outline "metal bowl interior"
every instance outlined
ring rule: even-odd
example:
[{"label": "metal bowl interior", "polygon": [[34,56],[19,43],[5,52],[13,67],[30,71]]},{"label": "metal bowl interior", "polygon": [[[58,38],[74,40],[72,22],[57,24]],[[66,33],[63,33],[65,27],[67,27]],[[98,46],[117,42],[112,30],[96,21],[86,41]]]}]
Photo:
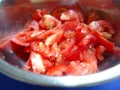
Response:
[{"label": "metal bowl interior", "polygon": [[[108,1],[104,0],[100,2],[99,0],[94,0],[96,2],[94,3],[90,2],[93,0],[31,0],[29,2],[22,0],[20,1],[22,2],[17,2],[17,0],[0,0],[0,44],[1,46],[6,44],[7,42],[12,36],[13,35],[18,32],[21,31],[25,24],[31,17],[32,14],[35,9],[39,8],[41,9],[46,8],[50,10],[51,10],[55,7],[59,6],[60,5],[71,5],[75,3],[79,3],[83,10],[86,10],[90,8],[94,8],[102,11],[103,13],[104,11],[104,18],[113,24],[116,31],[116,33],[113,38],[113,42],[117,45],[115,46],[120,46],[120,41],[119,37],[120,33],[119,27],[120,29],[120,23],[119,25],[120,19],[120,1],[118,0],[110,0]],[[120,70],[120,58],[116,57],[114,56],[116,55],[112,55],[99,65],[99,67],[98,72],[90,75],[78,76],[70,76],[54,77],[42,75],[34,74],[35,73],[25,71],[19,68],[21,68],[24,64],[26,62],[20,59],[16,56],[16,59],[14,60],[8,59],[4,59],[5,57],[2,52],[0,50],[0,72],[4,73],[6,75],[15,79],[23,82],[37,85],[52,86],[70,87],[79,86],[87,86],[94,85],[106,82],[107,81],[120,77],[120,73],[119,68]],[[8,54],[8,56],[6,56],[6,58],[11,58],[11,55]]]}]

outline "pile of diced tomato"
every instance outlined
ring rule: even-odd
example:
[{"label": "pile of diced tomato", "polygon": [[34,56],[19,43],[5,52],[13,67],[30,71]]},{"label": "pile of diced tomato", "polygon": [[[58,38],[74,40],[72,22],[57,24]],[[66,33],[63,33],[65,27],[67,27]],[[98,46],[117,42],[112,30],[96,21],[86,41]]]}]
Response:
[{"label": "pile of diced tomato", "polygon": [[[115,33],[113,28],[111,24],[105,20],[102,19],[101,14],[102,13],[97,10],[90,9],[84,13],[83,13],[81,9],[77,6],[69,7],[65,6],[61,6],[56,8],[51,11],[50,12],[44,9],[43,10],[39,9],[36,9],[31,20],[27,22],[23,30],[15,35],[14,36],[11,40],[13,48],[14,48],[14,43],[19,48],[23,47],[21,51],[21,54],[28,53],[26,57],[28,57],[26,64],[23,67],[24,70],[26,70],[34,72],[34,73],[47,75],[54,76],[77,75],[82,75],[91,74],[96,72],[98,67],[98,62],[102,62],[104,59],[103,53],[105,52],[109,53],[113,53],[115,48],[114,43],[110,41],[112,37],[113,34]],[[15,54],[19,51],[15,50]]]}]

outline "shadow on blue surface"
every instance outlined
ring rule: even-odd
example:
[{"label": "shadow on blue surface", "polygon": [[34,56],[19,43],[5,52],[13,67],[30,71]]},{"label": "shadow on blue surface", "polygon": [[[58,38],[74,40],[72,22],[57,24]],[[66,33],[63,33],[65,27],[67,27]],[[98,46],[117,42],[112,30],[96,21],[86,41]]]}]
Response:
[{"label": "shadow on blue surface", "polygon": [[55,89],[60,90],[120,90],[120,78],[107,83],[95,86],[88,87],[84,87],[72,88],[64,88],[50,87],[39,86],[31,85],[17,81],[10,78],[2,74],[0,74],[0,90],[52,90],[50,89],[55,90]]}]

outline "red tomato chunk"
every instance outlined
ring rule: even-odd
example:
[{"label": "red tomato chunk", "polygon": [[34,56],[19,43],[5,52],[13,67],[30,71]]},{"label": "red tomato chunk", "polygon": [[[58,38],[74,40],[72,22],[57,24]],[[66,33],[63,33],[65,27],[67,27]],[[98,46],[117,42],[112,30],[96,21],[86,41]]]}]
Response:
[{"label": "red tomato chunk", "polygon": [[78,7],[76,8],[74,7],[73,9],[66,6],[63,6],[56,8],[49,13],[48,12],[47,10],[43,10],[37,9],[33,14],[31,21],[29,21],[24,29],[19,33],[14,36],[11,40],[13,44],[16,44],[21,47],[24,47],[24,50],[22,50],[21,54],[24,52],[29,53],[29,57],[26,63],[23,67],[24,70],[26,70],[34,72],[34,73],[47,75],[54,76],[75,75],[82,75],[91,74],[96,72],[98,67],[98,62],[103,61],[104,59],[103,53],[105,52],[109,53],[113,53],[115,48],[114,43],[110,41],[110,40],[115,32],[115,31],[110,23],[104,20],[100,20],[101,18],[99,14],[101,12],[95,11],[97,10],[88,11],[88,15],[84,15]]}]

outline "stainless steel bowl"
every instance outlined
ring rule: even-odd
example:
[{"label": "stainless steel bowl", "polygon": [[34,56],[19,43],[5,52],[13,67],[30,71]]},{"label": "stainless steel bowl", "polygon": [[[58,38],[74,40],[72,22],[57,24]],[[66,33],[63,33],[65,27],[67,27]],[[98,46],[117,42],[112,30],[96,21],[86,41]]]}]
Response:
[{"label": "stainless steel bowl", "polygon": [[[77,3],[81,5],[83,9],[94,8],[100,10],[104,12],[104,17],[115,25],[115,28],[117,32],[114,36],[113,40],[117,46],[120,46],[120,41],[119,37],[120,33],[119,27],[120,29],[120,23],[119,25],[120,19],[120,1],[118,0],[74,0],[27,0],[29,1],[21,0],[0,0],[0,45],[3,45],[7,43],[6,41],[11,38],[12,35],[20,31],[31,16],[34,9],[39,8],[47,8],[50,10],[55,7],[59,5],[71,5],[77,2]],[[113,55],[111,56],[106,60],[99,66],[99,70],[97,73],[89,75],[81,76],[70,76],[54,77],[50,76],[40,75],[30,72],[25,71],[19,68],[20,67],[25,63],[25,62],[16,57],[16,60],[4,60],[4,56],[0,51],[0,72],[14,79],[27,83],[37,85],[61,87],[69,87],[84,86],[88,86],[100,84],[120,77],[120,61],[119,57],[120,56],[116,57]],[[9,55],[5,58],[11,58]],[[95,3],[93,3],[93,1],[97,2]],[[112,3],[112,4],[110,3],[111,1]]]}]

